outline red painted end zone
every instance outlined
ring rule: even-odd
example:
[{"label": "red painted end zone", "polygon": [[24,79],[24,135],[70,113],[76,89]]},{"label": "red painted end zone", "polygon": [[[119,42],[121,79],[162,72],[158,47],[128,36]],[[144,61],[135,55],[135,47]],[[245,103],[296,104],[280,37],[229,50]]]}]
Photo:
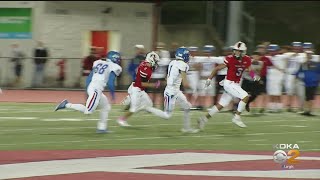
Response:
[{"label": "red painted end zone", "polygon": [[[237,154],[260,155],[268,155],[272,156],[273,152],[271,151],[229,151],[207,150],[49,150],[43,151],[37,150],[39,151],[0,151],[0,164],[18,163],[50,160],[76,159],[98,157],[123,156],[134,155],[157,154],[169,153],[190,152],[213,153],[220,153]],[[302,152],[300,156],[307,156],[320,157],[320,152]]]},{"label": "red painted end zone", "polygon": [[98,172],[93,172],[91,173],[82,173],[63,175],[48,176],[36,177],[28,178],[24,178],[14,179],[17,180],[71,180],[124,180],[293,180],[295,179],[281,178],[261,178],[231,177],[222,177],[214,176],[216,177],[202,176],[197,176],[175,175],[170,175],[148,174],[126,173],[120,173]]},{"label": "red painted end zone", "polygon": [[[148,169],[157,169],[176,170],[218,170],[227,171],[225,170],[241,171],[262,170],[260,171],[267,170],[282,170],[281,165],[277,164],[271,160],[253,160],[249,161],[245,161],[227,162],[203,163],[195,164],[181,165],[167,166],[153,167]],[[320,169],[320,161],[312,160],[300,160],[299,164],[294,165],[294,169]]]},{"label": "red painted end zone", "polygon": [[[195,152],[204,153],[217,153],[263,155],[268,155],[272,156],[273,152],[269,152],[265,151],[261,152],[249,151],[217,151],[205,150],[201,151],[191,150],[127,150],[62,150],[55,151],[52,150],[48,151],[0,151],[0,164],[6,164],[24,162],[31,162],[51,160],[73,159],[77,159],[95,157],[125,156],[132,155],[158,154],[169,153]],[[90,172],[86,173],[81,173],[45,176],[22,178],[19,180],[54,180],[58,179],[69,180],[90,179],[91,180],[103,180],[107,179],[114,180],[136,180],[134,179],[143,180],[202,180],[249,180],[253,179],[258,180],[291,180],[288,178],[265,178],[233,177],[221,177],[197,176],[175,175],[146,174],[132,173],[97,172],[96,172]],[[255,161],[232,162],[214,163],[208,163],[184,165],[172,166],[154,167],[151,169],[186,170],[260,170],[268,170],[277,169],[278,165],[270,160]],[[301,165],[307,165],[300,168],[296,165],[297,169],[320,168],[319,161],[302,161]],[[316,156],[320,157],[320,152],[303,152],[304,156]]]}]

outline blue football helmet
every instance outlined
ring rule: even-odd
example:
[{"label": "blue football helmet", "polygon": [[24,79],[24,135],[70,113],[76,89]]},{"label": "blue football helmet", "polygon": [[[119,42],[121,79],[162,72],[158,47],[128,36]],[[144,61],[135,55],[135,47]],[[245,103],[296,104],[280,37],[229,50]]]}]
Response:
[{"label": "blue football helmet", "polygon": [[121,57],[119,52],[113,51],[109,51],[106,56],[106,59],[111,61],[117,64],[120,64]]},{"label": "blue football helmet", "polygon": [[276,44],[270,44],[267,49],[269,51],[276,51],[280,49],[278,45]]},{"label": "blue football helmet", "polygon": [[215,49],[215,46],[211,45],[205,45],[203,48],[203,52],[211,53],[211,52],[215,51],[216,47]]},{"label": "blue football helmet", "polygon": [[189,50],[185,47],[181,47],[177,49],[175,54],[175,58],[178,59],[182,60],[187,63],[189,60],[190,54]]},{"label": "blue football helmet", "polygon": [[294,47],[301,47],[302,45],[302,43],[300,42],[293,42],[290,44]]},{"label": "blue football helmet", "polygon": [[312,49],[313,48],[313,44],[310,42],[304,42],[302,46],[304,50],[305,49]]}]

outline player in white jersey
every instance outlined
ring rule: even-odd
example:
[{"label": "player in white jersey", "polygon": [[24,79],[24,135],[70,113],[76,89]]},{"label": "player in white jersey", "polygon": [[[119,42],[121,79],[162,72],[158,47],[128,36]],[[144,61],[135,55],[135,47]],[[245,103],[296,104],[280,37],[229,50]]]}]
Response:
[{"label": "player in white jersey", "polygon": [[114,90],[114,83],[117,75],[118,77],[122,71],[122,69],[119,65],[121,57],[119,53],[115,51],[109,51],[107,54],[106,60],[97,60],[93,63],[93,67],[91,72],[87,79],[87,91],[88,97],[85,105],[79,104],[73,104],[67,101],[68,100],[63,100],[55,109],[55,111],[67,108],[76,110],[81,112],[85,114],[92,114],[99,105],[100,110],[101,108],[100,115],[100,119],[97,124],[97,133],[108,133],[107,126],[107,122],[108,114],[111,109],[111,107],[107,97],[102,93],[107,84],[110,89]]},{"label": "player in white jersey", "polygon": [[[198,47],[193,46],[189,46],[188,49],[190,53],[190,56],[188,64],[190,68],[188,72],[187,73],[187,77],[190,87],[190,88],[185,90],[185,94],[186,93],[188,98],[191,102],[192,106],[196,106],[193,108],[196,109],[199,107],[196,107],[198,102],[197,103],[198,97],[198,83],[200,79],[200,75],[199,73],[201,65],[201,64],[197,62],[198,53]],[[184,86],[183,87],[184,89]]]},{"label": "player in white jersey", "polygon": [[183,47],[177,48],[177,50],[175,55],[176,59],[171,61],[168,67],[167,80],[167,85],[164,92],[164,96],[165,102],[164,100],[165,113],[171,116],[175,106],[176,101],[184,111],[183,123],[183,127],[182,132],[196,133],[200,130],[191,128],[190,114],[191,103],[187,99],[180,89],[181,83],[183,83],[184,88],[191,88],[187,80],[187,74],[189,67],[188,63],[190,54],[187,48]]},{"label": "player in white jersey", "polygon": [[[189,114],[191,106],[187,99],[184,95],[180,90],[181,82],[183,82],[184,88],[190,88],[189,84],[187,80],[186,74],[189,69],[189,67],[187,63],[189,59],[189,53],[188,49],[184,47],[181,47],[176,50],[176,59],[171,61],[169,64],[167,76],[167,85],[164,92],[164,106],[165,112],[152,107],[152,102],[147,98],[143,98],[141,95],[144,104],[143,107],[145,110],[165,119],[169,119],[172,115],[176,100],[180,105],[182,109],[183,107],[184,113],[184,121],[183,128],[180,130],[185,133],[197,133],[199,130],[191,128],[191,126]],[[123,118],[118,119],[118,123],[123,124],[124,120]],[[148,102],[151,102],[149,106]],[[147,57],[148,59],[148,54]],[[124,125],[127,126],[129,125]]]},{"label": "player in white jersey", "polygon": [[291,52],[285,53],[288,55],[286,69],[287,67],[287,73],[285,77],[285,88],[287,96],[287,107],[288,107],[287,111],[292,112],[292,104],[293,98],[295,94],[298,95],[299,99],[299,105],[302,110],[303,106],[304,98],[304,85],[302,81],[296,78],[294,74],[298,71],[303,61],[302,54],[301,55],[302,49],[302,43],[300,42],[292,42],[291,44],[293,52]]},{"label": "player in white jersey", "polygon": [[212,79],[212,86],[205,88],[204,89],[207,78],[211,73],[212,69],[214,69],[216,64],[216,60],[214,56],[212,55],[215,49],[216,48],[212,45],[205,45],[203,48],[203,56],[200,56],[196,57],[196,61],[201,64],[200,75],[200,80],[198,84],[198,92],[200,108],[202,110],[205,105],[205,101],[208,96],[212,97],[210,99],[214,100],[215,92],[215,78]]},{"label": "player in white jersey", "polygon": [[273,66],[268,69],[267,78],[267,92],[270,97],[269,108],[270,112],[279,112],[282,108],[283,106],[281,102],[281,98],[283,86],[283,83],[285,75],[283,71],[281,70],[285,69],[287,55],[281,54],[279,46],[275,44],[271,44],[268,46],[268,50],[271,55],[269,58],[271,59]]}]

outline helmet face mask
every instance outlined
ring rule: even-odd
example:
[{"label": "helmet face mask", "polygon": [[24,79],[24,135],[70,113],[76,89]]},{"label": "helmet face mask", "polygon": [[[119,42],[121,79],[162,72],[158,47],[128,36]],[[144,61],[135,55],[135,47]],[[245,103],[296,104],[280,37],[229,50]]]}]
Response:
[{"label": "helmet face mask", "polygon": [[240,41],[236,43],[233,47],[233,55],[238,59],[239,59],[244,56],[246,55],[246,51],[247,49],[246,44]]},{"label": "helmet face mask", "polygon": [[113,51],[109,51],[106,56],[106,60],[108,60],[113,62],[117,64],[120,64],[121,58],[121,56],[119,52]]},{"label": "helmet face mask", "polygon": [[236,58],[240,58],[244,56],[246,53],[244,51],[238,50],[233,50],[233,53]]},{"label": "helmet face mask", "polygon": [[160,59],[159,55],[155,52],[153,51],[152,51],[148,53],[146,57],[146,62],[147,60],[148,64],[149,62],[153,70],[157,68],[158,67],[158,63]]}]

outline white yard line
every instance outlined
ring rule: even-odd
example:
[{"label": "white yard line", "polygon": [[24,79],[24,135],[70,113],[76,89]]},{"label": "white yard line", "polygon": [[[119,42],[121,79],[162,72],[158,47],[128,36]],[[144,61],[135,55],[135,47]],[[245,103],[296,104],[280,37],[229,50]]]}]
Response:
[{"label": "white yard line", "polygon": [[292,125],[281,125],[275,124],[271,126],[276,126],[289,127],[295,127],[300,128],[309,127],[307,126]]},{"label": "white yard line", "polygon": [[251,142],[254,142],[267,141],[267,139],[251,139],[247,141]]},{"label": "white yard line", "polygon": [[8,119],[23,120],[31,120],[38,119],[38,117],[25,117],[19,116],[21,117],[0,117],[0,121],[2,119],[6,119],[4,120]]},{"label": "white yard line", "polygon": [[312,141],[297,141],[297,143],[312,143]]},{"label": "white yard line", "polygon": [[[0,146],[7,146],[26,145],[30,145],[47,144],[51,144],[70,143],[76,143],[91,142],[110,141],[109,139],[93,139],[89,140],[83,140],[63,141],[54,141],[34,142],[29,142],[21,143],[15,144],[17,143],[5,144],[0,144]],[[112,140],[121,141],[126,141],[141,140],[145,140],[164,139],[170,139],[173,137],[165,137],[155,136],[153,137],[147,137],[141,138],[141,137],[121,138],[112,138]],[[217,137],[222,137],[226,135],[191,135],[185,136],[187,135],[182,135],[180,136],[174,136],[177,138],[197,138],[208,137],[212,137],[216,138]],[[259,133],[262,134],[266,135],[271,134],[285,134],[308,133],[306,132],[286,132],[282,133]],[[273,144],[252,144],[262,146],[269,145],[271,146]],[[257,133],[253,134],[246,134],[244,135],[251,136],[255,136],[256,134]],[[320,131],[309,131],[309,133],[320,132]],[[234,145],[232,144],[224,144],[227,145]],[[122,136],[117,136],[120,137]]]}]

